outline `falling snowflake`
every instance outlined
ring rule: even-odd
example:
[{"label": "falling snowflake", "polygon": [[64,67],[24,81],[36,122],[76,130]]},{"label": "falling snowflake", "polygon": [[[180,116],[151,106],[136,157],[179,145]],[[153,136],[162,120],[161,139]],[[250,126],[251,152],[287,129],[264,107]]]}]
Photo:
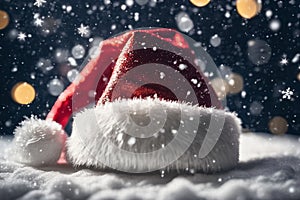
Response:
[{"label": "falling snowflake", "polygon": [[24,33],[20,32],[18,35],[17,39],[20,41],[25,41],[25,38],[28,36]]},{"label": "falling snowflake", "polygon": [[78,32],[82,37],[88,34],[89,32],[89,27],[88,26],[84,26],[82,23],[78,29],[77,27]]},{"label": "falling snowflake", "polygon": [[293,95],[293,91],[290,90],[290,88],[289,86],[286,90],[282,91],[280,91],[283,96],[281,97],[284,99],[291,99],[292,95]]},{"label": "falling snowflake", "polygon": [[37,17],[34,22],[34,25],[38,27],[41,27],[43,25],[41,24],[45,22],[41,19]]},{"label": "falling snowflake", "polygon": [[47,2],[44,0],[36,0],[34,4],[35,6],[40,7],[45,3]]},{"label": "falling snowflake", "polygon": [[285,57],[283,57],[280,62],[281,65],[287,65],[288,63],[288,59]]}]

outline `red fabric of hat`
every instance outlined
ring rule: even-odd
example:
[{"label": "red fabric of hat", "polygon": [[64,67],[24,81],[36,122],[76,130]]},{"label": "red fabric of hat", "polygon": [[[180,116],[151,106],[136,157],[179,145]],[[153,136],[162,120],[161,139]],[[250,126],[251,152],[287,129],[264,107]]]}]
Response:
[{"label": "red fabric of hat", "polygon": [[[79,81],[75,81],[61,94],[49,113],[47,118],[55,121],[65,127],[72,113],[77,111],[94,102],[104,103],[108,101],[112,101],[117,98],[123,98],[144,97],[157,95],[159,98],[167,100],[175,100],[189,102],[200,106],[222,108],[221,104],[207,79],[197,67],[194,63],[188,61],[195,61],[195,55],[181,34],[171,29],[151,29],[149,30],[135,30],[113,38],[103,41],[100,47],[100,52],[97,57],[90,61],[81,72]],[[136,74],[127,78],[122,84],[122,88],[115,89],[116,85],[123,75],[134,68],[148,63],[153,63],[160,64],[171,67],[183,75],[190,83],[196,93],[197,98],[197,102],[192,102],[187,98],[182,97],[178,99],[174,93],[164,86],[157,84],[150,84],[155,76],[151,76]],[[151,45],[156,44],[156,51],[151,48],[144,48],[143,41],[148,41]],[[141,86],[134,91],[131,90],[135,87],[135,82],[139,82]],[[188,67],[183,70],[179,70],[179,64],[184,64]],[[169,84],[177,84],[175,79],[169,79]],[[95,98],[89,94],[90,90],[96,92]],[[197,84],[192,83],[192,80],[198,80]],[[72,103],[75,98],[77,103]],[[141,81],[146,84],[141,85]],[[115,93],[112,98],[113,90]]]}]

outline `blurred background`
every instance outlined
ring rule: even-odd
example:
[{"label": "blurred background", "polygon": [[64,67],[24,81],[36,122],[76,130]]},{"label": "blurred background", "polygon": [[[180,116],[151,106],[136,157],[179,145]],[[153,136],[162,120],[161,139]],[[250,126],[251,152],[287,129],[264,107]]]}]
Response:
[{"label": "blurred background", "polygon": [[[0,135],[11,135],[16,125],[22,121],[24,117],[32,114],[44,118],[54,103],[58,95],[73,81],[80,70],[85,58],[92,53],[102,40],[127,30],[144,27],[157,27],[172,28],[188,35],[200,44],[210,54],[220,71],[222,78],[211,80],[220,98],[227,98],[228,110],[235,111],[242,120],[245,130],[260,132],[268,132],[274,134],[300,134],[300,103],[299,99],[300,79],[300,1],[296,0],[168,0],[89,0],[82,1],[49,0],[0,0],[0,71],[1,75],[0,94]],[[221,81],[225,82],[224,88],[217,87]]]}]

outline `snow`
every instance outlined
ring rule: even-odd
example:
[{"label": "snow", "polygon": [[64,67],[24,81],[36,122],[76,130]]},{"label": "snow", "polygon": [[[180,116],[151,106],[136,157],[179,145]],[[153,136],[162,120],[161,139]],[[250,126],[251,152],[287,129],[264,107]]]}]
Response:
[{"label": "snow", "polygon": [[35,6],[40,7],[45,3],[47,2],[44,0],[36,0],[34,3]]},{"label": "snow", "polygon": [[28,166],[15,163],[7,159],[10,143],[9,138],[3,138],[0,142],[1,147],[0,154],[0,193],[1,199],[67,199],[91,199],[89,200],[101,199],[198,199],[300,199],[300,193],[299,187],[300,183],[300,147],[298,138],[291,136],[275,136],[264,134],[245,133],[241,135],[240,154],[240,164],[233,170],[216,174],[197,174],[191,175],[187,174],[177,175],[165,172],[164,178],[161,178],[160,174],[155,172],[150,174],[133,174],[119,173],[111,171],[95,171],[83,168],[75,169],[67,165],[60,165],[41,168],[33,168]]},{"label": "snow", "polygon": [[81,37],[85,36],[89,34],[89,26],[84,26],[82,23],[79,28],[77,28],[78,33],[82,36]]}]

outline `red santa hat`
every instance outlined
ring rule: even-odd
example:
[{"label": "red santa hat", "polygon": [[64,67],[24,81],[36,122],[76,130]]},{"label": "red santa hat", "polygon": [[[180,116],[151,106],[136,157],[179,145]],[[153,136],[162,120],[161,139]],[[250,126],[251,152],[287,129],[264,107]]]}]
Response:
[{"label": "red santa hat", "polygon": [[[172,29],[161,29],[134,30],[104,41],[100,45],[98,54],[88,62],[78,77],[58,98],[44,121],[33,117],[22,122],[20,126],[16,128],[14,141],[15,151],[14,157],[17,161],[31,165],[53,164],[59,159],[61,152],[66,153],[67,161],[76,166],[82,165],[99,169],[110,168],[128,172],[146,172],[164,168],[182,170],[190,169],[196,171],[213,172],[231,168],[238,163],[240,121],[235,115],[222,109],[222,105],[208,80],[197,67],[194,62],[196,58],[195,53],[190,47],[183,35]],[[67,137],[63,129],[75,112],[71,136]]]}]

